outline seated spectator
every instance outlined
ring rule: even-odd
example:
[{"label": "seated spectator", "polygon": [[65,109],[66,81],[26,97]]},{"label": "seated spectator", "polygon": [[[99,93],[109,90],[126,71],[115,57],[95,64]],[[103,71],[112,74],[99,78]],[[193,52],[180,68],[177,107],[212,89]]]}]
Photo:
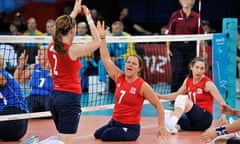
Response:
[{"label": "seated spectator", "polygon": [[[27,113],[28,111],[27,105],[25,101],[23,92],[20,87],[18,83],[12,76],[12,75],[5,70],[6,63],[5,62],[3,54],[0,54],[0,115],[14,114]],[[0,124],[0,140],[7,141],[16,141],[23,137],[25,134],[27,130],[28,121],[27,119],[23,119],[21,120],[1,121]]]},{"label": "seated spectator", "polygon": [[[54,32],[55,20],[51,19],[48,19],[46,23],[46,33],[43,34],[47,36],[52,36],[53,30]],[[45,43],[41,44],[41,47],[48,47],[48,44],[50,43]]]},{"label": "seated spectator", "polygon": [[30,94],[26,99],[29,109],[30,112],[48,111],[49,110],[48,103],[48,99],[51,92],[53,88],[52,79],[52,77],[50,73],[50,69],[47,54],[47,49],[40,49],[38,52],[38,63],[36,64],[32,64],[24,70],[24,66],[28,60],[28,56],[25,51],[22,54],[19,59],[19,64],[14,74],[14,78],[20,82],[18,83],[22,83],[26,81],[26,80],[30,80]]},{"label": "seated spectator", "polygon": [[77,30],[76,35],[79,36],[89,36],[88,33],[88,26],[86,22],[82,21],[78,23],[77,26]]},{"label": "seated spectator", "polygon": [[22,16],[20,12],[17,12],[14,17],[14,18],[13,22],[17,25],[19,32],[23,33],[24,32],[27,30],[27,26],[25,22],[24,17]]},{"label": "seated spectator", "polygon": [[[35,18],[34,17],[30,17],[27,22],[27,29],[23,34],[23,35],[32,36],[42,36],[43,34],[42,32],[37,29],[37,22]],[[31,64],[35,63],[35,57],[37,56],[37,52],[40,46],[40,44],[34,43],[25,43],[24,45],[26,52],[29,56],[28,62],[26,63]]]},{"label": "seated spectator", "polygon": [[121,9],[120,12],[119,19],[118,19],[123,25],[123,30],[126,32],[130,33],[132,35],[137,35],[141,34],[142,36],[142,34],[146,35],[150,35],[153,33],[145,29],[141,26],[140,25],[135,23],[130,19],[128,15],[129,11],[130,10],[126,7],[125,7]]},{"label": "seated spectator", "polygon": [[17,65],[17,52],[16,54],[14,45],[10,44],[1,43],[0,46],[0,53],[4,56],[6,64],[6,70],[12,74],[13,74],[14,71]]}]

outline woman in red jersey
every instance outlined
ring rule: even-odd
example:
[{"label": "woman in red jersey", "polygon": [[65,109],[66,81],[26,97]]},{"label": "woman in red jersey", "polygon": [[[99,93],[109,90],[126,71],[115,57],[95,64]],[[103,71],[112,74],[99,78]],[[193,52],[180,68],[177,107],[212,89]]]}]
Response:
[{"label": "woman in red jersey", "polygon": [[[193,130],[191,131],[205,130],[211,126],[212,121],[213,117],[212,112],[213,114],[213,105],[214,99],[221,105],[226,105],[217,88],[213,82],[204,74],[206,72],[207,66],[206,62],[203,58],[197,57],[191,61],[189,65],[190,69],[190,73],[188,77],[184,81],[181,87],[175,92],[165,95],[158,94],[159,99],[171,100],[175,100],[174,109],[173,113],[168,114],[164,117],[166,118],[165,122],[168,129],[171,133],[177,133],[177,129],[176,126],[180,126],[181,130]],[[225,115],[222,113],[220,121],[226,122]]]},{"label": "woman in red jersey", "polygon": [[94,134],[95,138],[100,139],[104,141],[135,141],[139,137],[140,133],[140,122],[141,112],[143,104],[144,99],[147,99],[156,109],[158,116],[158,135],[166,138],[170,136],[170,135],[165,128],[164,121],[164,113],[163,106],[159,103],[158,99],[150,85],[143,80],[143,79],[138,76],[143,66],[143,62],[140,56],[134,55],[129,56],[126,60],[125,67],[125,73],[122,72],[114,63],[111,59],[108,52],[107,47],[106,41],[105,39],[106,31],[104,31],[104,23],[100,29],[99,27],[99,32],[102,40],[102,44],[100,50],[101,58],[108,73],[110,77],[114,80],[116,84],[115,95],[115,104],[112,117],[108,124],[96,130]]},{"label": "woman in red jersey", "polygon": [[[53,42],[50,43],[48,47],[48,56],[52,71],[54,91],[52,93],[49,99],[49,107],[56,127],[59,134],[58,136],[60,140],[64,142],[64,144],[72,144],[74,140],[74,135],[77,131],[80,115],[81,110],[80,105],[80,98],[82,91],[80,86],[79,71],[81,67],[80,57],[85,56],[95,51],[100,46],[101,42],[99,34],[95,25],[92,19],[89,11],[87,7],[81,4],[81,0],[76,0],[74,8],[70,15],[62,15],[56,19],[55,27],[55,31],[53,35]],[[90,30],[92,38],[92,41],[84,44],[72,44],[76,31],[76,26],[75,17],[79,14],[85,14]]]}]

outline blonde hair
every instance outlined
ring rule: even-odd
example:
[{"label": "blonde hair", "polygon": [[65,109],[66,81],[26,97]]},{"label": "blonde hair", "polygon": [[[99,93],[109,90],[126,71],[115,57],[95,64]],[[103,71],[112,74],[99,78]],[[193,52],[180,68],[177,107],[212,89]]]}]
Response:
[{"label": "blonde hair", "polygon": [[0,69],[5,69],[6,65],[5,58],[4,60],[4,56],[1,52],[0,54]]},{"label": "blonde hair", "polygon": [[[195,0],[192,0],[191,8],[192,7],[193,8],[195,4]],[[180,4],[182,0],[179,0]]]}]

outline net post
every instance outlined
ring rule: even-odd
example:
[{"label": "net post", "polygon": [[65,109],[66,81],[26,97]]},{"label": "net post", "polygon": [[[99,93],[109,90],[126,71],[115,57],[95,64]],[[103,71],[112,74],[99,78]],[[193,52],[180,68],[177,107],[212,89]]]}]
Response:
[{"label": "net post", "polygon": [[228,57],[227,55],[228,61],[227,69],[228,71],[228,84],[227,86],[228,96],[226,100],[226,101],[230,106],[235,107],[236,105],[236,57],[237,39],[237,27],[238,21],[237,23],[237,18],[224,18],[223,21],[222,31],[226,36],[227,51]]}]

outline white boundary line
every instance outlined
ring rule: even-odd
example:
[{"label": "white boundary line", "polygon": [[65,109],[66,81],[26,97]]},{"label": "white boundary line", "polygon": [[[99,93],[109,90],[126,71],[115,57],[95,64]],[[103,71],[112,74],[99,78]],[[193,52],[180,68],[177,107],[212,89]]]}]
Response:
[{"label": "white boundary line", "polygon": [[[46,117],[50,117],[51,115],[50,111],[46,111],[44,112],[27,113],[19,114],[4,115],[0,115],[0,121],[2,121],[17,120],[24,119],[37,118]],[[98,106],[88,107],[84,107],[82,108],[82,112],[86,112],[99,110],[112,109],[113,109],[114,105],[115,104],[111,104],[107,105]],[[150,103],[146,100],[145,99],[144,104],[148,104]],[[166,102],[165,100],[161,100],[161,102]]]}]

